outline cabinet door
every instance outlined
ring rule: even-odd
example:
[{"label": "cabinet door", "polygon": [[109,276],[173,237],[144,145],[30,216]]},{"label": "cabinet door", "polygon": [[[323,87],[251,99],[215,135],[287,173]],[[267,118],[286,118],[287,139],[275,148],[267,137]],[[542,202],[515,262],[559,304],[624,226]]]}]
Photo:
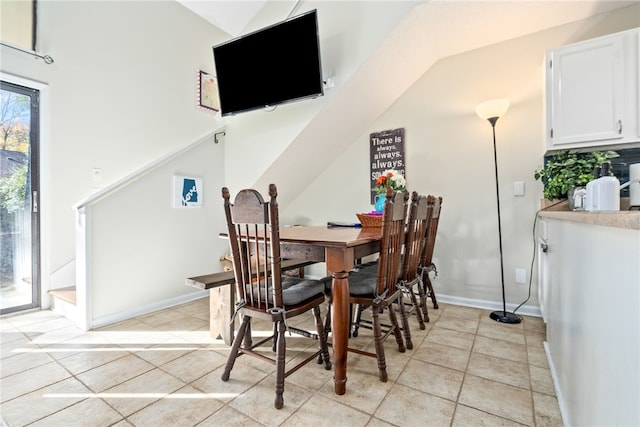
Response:
[{"label": "cabinet door", "polygon": [[551,83],[550,92],[550,110],[548,140],[553,148],[562,148],[562,145],[585,141],[617,140],[623,138],[623,127],[622,118],[624,102],[623,43],[624,39],[622,35],[614,35],[572,45],[555,50],[550,53],[547,67],[548,79]]}]

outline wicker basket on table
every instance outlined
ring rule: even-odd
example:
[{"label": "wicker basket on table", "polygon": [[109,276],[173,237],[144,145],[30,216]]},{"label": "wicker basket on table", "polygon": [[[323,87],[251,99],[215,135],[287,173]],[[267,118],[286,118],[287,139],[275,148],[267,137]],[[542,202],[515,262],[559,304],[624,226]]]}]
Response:
[{"label": "wicker basket on table", "polygon": [[356,217],[357,216],[363,228],[378,228],[382,227],[383,219],[383,215],[375,215],[364,213],[356,213]]}]

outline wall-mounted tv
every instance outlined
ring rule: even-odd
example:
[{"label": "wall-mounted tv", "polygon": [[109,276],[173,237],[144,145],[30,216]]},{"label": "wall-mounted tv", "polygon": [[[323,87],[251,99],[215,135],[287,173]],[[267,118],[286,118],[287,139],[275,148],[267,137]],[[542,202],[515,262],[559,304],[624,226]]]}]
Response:
[{"label": "wall-mounted tv", "polygon": [[215,46],[213,50],[220,102],[222,116],[273,106],[287,102],[323,95],[323,85],[317,21],[317,11],[314,10]]}]

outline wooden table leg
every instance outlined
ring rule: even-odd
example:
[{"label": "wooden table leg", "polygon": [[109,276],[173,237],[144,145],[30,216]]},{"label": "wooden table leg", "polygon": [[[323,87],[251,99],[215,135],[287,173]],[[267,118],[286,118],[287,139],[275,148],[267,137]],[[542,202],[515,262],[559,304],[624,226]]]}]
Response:
[{"label": "wooden table leg", "polygon": [[348,272],[333,273],[332,288],[332,323],[333,345],[334,373],[335,393],[339,395],[344,395],[346,391],[347,373],[347,360],[348,334],[350,325]]}]

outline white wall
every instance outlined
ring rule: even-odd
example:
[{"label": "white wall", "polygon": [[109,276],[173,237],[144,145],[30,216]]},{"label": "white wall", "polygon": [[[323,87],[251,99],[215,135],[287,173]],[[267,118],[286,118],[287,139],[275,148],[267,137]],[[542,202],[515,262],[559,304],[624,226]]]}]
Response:
[{"label": "white wall", "polygon": [[[97,194],[86,202],[78,218],[78,235],[82,238],[77,259],[79,273],[77,285],[79,307],[86,305],[86,327],[97,327],[180,303],[194,297],[194,289],[185,285],[185,278],[222,270],[219,259],[228,249],[228,243],[217,236],[225,228],[221,192],[225,168],[222,145],[214,142],[213,136],[209,135],[133,179],[125,181],[126,185],[104,196]],[[174,175],[201,178],[204,184],[198,193],[202,207],[174,208]]]},{"label": "white wall", "polygon": [[[496,126],[501,203],[506,294],[508,302],[518,304],[527,298],[528,286],[514,284],[514,269],[525,268],[529,274],[533,247],[533,219],[543,193],[541,185],[533,179],[533,170],[543,162],[543,57],[545,49],[638,26],[640,22],[638,5],[578,22],[561,26],[440,60],[343,153],[283,213],[281,223],[323,224],[328,220],[356,221],[355,212],[369,212],[368,183],[369,133],[401,127],[406,128],[407,182],[410,190],[444,196],[444,201],[435,255],[439,275],[435,282],[436,292],[450,296],[497,302],[501,300],[494,171],[491,126],[477,117],[474,110],[477,104],[491,98],[506,97],[511,99],[511,108]],[[525,197],[513,197],[513,181],[525,181]],[[536,307],[537,281],[534,273],[533,287],[528,305]],[[319,268],[313,274],[323,274]]]},{"label": "white wall", "polygon": [[[253,186],[262,174],[290,145],[322,108],[327,106],[330,100],[369,56],[385,39],[418,2],[404,1],[303,1],[294,14],[298,14],[317,8],[323,73],[325,77],[335,77],[335,87],[326,90],[323,97],[279,106],[272,112],[259,110],[226,118],[227,128],[225,157],[227,164],[246,165],[246,167],[229,169],[226,178],[231,190]],[[285,16],[273,14],[273,9],[280,5],[275,2],[260,13],[250,25],[251,30],[272,24]],[[314,175],[307,170],[294,178],[309,183]],[[317,160],[305,156],[309,153],[303,150],[302,157],[288,163],[305,162]],[[266,192],[268,184],[260,190]],[[291,193],[281,192],[283,196]]]},{"label": "white wall", "polygon": [[[70,207],[99,188],[108,185],[217,127],[220,122],[214,115],[196,107],[196,74],[198,69],[212,72],[212,46],[227,36],[176,2],[168,1],[123,2],[101,1],[38,1],[38,51],[51,55],[55,61],[51,66],[26,54],[2,47],[2,71],[45,83],[49,88],[49,106],[50,132],[42,137],[48,156],[41,160],[46,174],[41,177],[48,190],[40,204],[47,217],[48,243],[43,249],[43,257],[51,259],[49,271],[43,271],[44,278],[75,258],[74,213]],[[91,179],[91,168],[102,168],[102,183],[96,186]],[[202,158],[202,164],[208,164],[208,159]]]}]

